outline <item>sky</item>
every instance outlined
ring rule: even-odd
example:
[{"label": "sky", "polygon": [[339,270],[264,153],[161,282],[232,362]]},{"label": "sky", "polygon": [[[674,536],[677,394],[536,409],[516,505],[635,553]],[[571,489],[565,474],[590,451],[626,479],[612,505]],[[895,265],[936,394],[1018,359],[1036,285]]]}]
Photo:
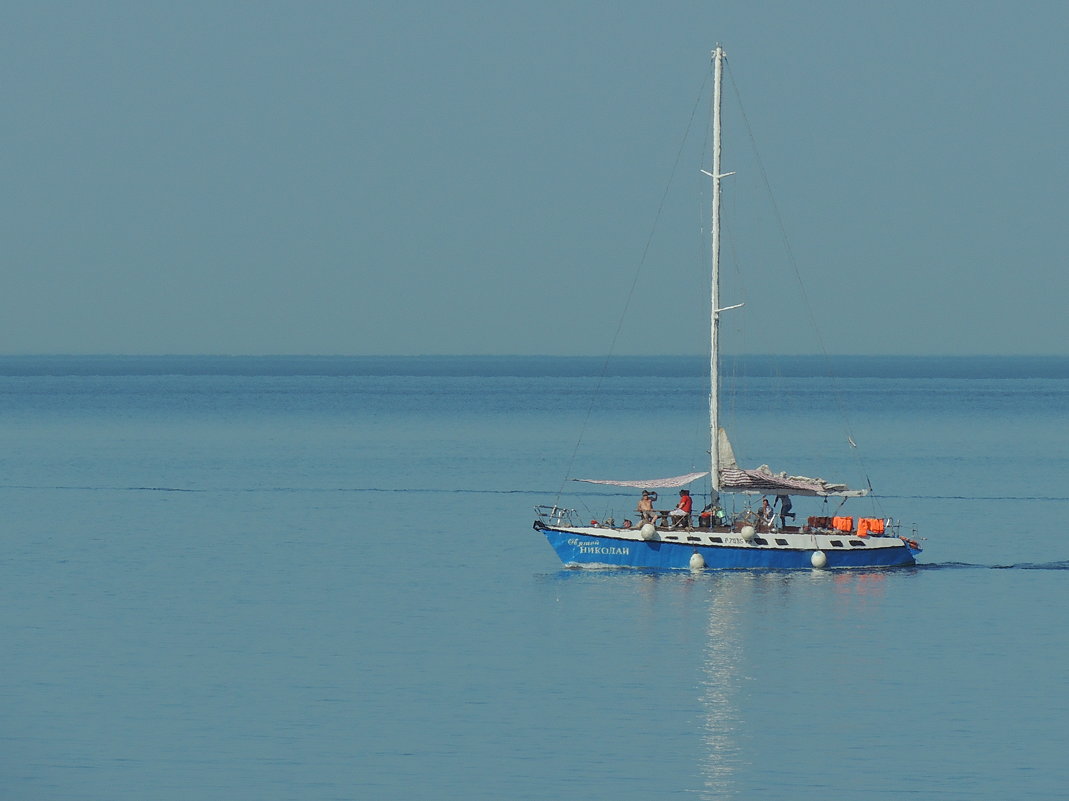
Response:
[{"label": "sky", "polygon": [[725,228],[723,302],[747,305],[724,315],[724,348],[745,353],[949,354],[1069,354],[1065,229],[1069,219],[1068,4],[1056,2],[679,2],[315,2],[8,2],[0,7],[0,73],[3,77],[0,354],[699,354],[708,351],[708,189],[709,53],[719,41],[728,54],[724,107]]}]

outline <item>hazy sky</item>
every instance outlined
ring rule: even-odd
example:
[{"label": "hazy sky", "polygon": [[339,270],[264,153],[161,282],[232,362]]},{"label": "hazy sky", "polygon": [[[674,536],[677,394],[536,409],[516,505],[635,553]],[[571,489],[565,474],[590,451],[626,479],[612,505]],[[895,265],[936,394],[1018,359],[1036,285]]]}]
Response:
[{"label": "hazy sky", "polygon": [[1069,353],[1067,230],[1069,202],[1068,4],[1061,2],[575,2],[59,2],[6,2],[0,8],[0,73],[3,77],[0,353],[469,354],[604,354],[614,342],[618,354],[701,353],[707,346],[707,184],[699,175],[708,128],[709,52],[719,40],[729,55],[724,168],[740,173],[725,185],[725,302],[748,302],[725,323],[728,347],[745,352],[805,353],[814,349],[813,320],[828,352],[927,354]]}]

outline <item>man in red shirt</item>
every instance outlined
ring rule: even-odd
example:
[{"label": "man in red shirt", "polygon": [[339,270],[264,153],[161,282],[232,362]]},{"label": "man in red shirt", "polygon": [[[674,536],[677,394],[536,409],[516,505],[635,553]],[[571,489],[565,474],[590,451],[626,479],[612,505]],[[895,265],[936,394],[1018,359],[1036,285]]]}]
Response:
[{"label": "man in red shirt", "polygon": [[690,527],[690,516],[692,508],[692,500],[688,490],[684,489],[679,491],[680,499],[675,509],[670,512],[672,519],[672,524],[669,528],[674,528],[680,526]]}]

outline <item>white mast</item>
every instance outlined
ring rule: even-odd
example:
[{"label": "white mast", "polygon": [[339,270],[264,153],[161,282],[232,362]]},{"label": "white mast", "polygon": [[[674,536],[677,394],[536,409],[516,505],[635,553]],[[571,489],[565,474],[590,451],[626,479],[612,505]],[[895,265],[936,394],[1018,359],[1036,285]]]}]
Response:
[{"label": "white mast", "polygon": [[712,182],[711,237],[711,320],[710,374],[711,382],[709,407],[710,415],[711,466],[710,471],[711,486],[714,494],[719,493],[720,488],[719,473],[719,379],[718,350],[719,298],[720,202],[722,176],[721,171],[721,85],[724,51],[718,44],[713,54],[714,76],[712,119],[713,135],[711,176]]}]

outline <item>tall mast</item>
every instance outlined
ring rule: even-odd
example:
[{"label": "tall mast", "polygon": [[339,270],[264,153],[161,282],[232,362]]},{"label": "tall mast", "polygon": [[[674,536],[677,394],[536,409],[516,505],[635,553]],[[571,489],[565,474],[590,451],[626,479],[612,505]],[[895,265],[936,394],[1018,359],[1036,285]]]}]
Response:
[{"label": "tall mast", "polygon": [[711,465],[710,470],[711,487],[714,493],[719,493],[720,488],[719,473],[719,367],[718,363],[719,290],[720,213],[721,179],[726,176],[721,175],[721,88],[724,51],[718,44],[713,54],[714,78],[712,113],[713,134],[711,175],[712,181],[711,235],[711,269],[710,398],[709,402],[710,416]]}]

